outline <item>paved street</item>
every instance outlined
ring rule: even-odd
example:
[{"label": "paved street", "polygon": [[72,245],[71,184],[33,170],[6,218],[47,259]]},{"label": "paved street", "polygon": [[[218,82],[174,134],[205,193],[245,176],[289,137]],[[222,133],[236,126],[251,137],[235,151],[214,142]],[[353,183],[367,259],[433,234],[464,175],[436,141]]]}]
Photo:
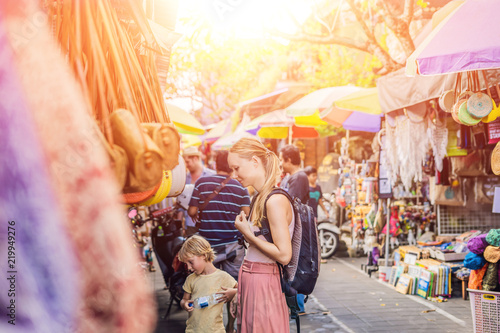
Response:
[{"label": "paved street", "polygon": [[[301,332],[439,332],[472,332],[472,318],[469,301],[462,300],[459,289],[459,285],[454,286],[454,297],[447,302],[439,303],[427,301],[417,296],[402,295],[376,279],[376,274],[372,274],[372,279],[360,269],[360,265],[366,262],[366,258],[333,258],[321,266],[320,278],[317,284],[313,295],[306,305],[306,314],[301,316]],[[187,314],[174,305],[169,321],[160,318],[155,332],[179,333],[184,331]],[[159,316],[164,316],[168,303],[168,292],[163,290],[163,282],[160,272],[149,274],[156,292],[159,308]],[[294,322],[290,322],[291,332],[296,332]]]}]

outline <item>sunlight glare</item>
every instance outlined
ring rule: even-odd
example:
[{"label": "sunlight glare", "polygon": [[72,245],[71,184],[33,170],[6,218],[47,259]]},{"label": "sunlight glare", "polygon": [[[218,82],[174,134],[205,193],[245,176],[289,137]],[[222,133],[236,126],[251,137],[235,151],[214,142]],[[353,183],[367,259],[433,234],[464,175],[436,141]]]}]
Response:
[{"label": "sunlight glare", "polygon": [[[209,22],[212,28],[219,33],[246,38],[264,37],[270,30],[278,30],[285,33],[292,34],[296,32],[297,28],[294,19],[301,25],[311,14],[310,1],[302,0],[201,0],[185,0],[181,2],[179,10],[179,18],[187,17],[195,15]],[[183,30],[179,26],[177,30]]]}]

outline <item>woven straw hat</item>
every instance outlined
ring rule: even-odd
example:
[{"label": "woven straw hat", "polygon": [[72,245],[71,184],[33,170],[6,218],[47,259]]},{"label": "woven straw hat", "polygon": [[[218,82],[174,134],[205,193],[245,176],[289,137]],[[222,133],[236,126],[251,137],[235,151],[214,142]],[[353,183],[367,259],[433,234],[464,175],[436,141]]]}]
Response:
[{"label": "woven straw hat", "polygon": [[189,146],[183,150],[182,155],[187,157],[188,156],[201,156],[201,152],[199,151],[197,147],[193,146]]},{"label": "woven straw hat", "polygon": [[491,263],[497,263],[500,259],[500,247],[491,246],[487,246],[484,252],[484,257],[486,260],[487,261]]},{"label": "woven straw hat", "polygon": [[500,142],[496,144],[496,145],[492,152],[491,157],[491,168],[494,174],[496,175],[500,175]]}]

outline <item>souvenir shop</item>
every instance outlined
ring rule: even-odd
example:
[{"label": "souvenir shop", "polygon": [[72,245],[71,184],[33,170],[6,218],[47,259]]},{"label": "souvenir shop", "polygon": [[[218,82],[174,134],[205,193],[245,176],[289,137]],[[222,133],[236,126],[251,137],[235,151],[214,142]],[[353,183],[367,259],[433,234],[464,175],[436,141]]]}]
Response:
[{"label": "souvenir shop", "polygon": [[[375,196],[380,204],[377,211],[367,209],[367,214],[353,215],[353,227],[356,223],[369,259],[364,268],[370,275],[377,270],[379,279],[394,286],[395,290],[404,294],[418,295],[430,301],[441,302],[452,296],[452,286],[455,296],[480,299],[483,292],[500,292],[497,263],[500,258],[499,244],[500,230],[500,193],[495,196],[495,188],[500,191],[500,107],[499,73],[496,69],[430,77],[406,77],[397,72],[378,80],[380,102],[385,112],[382,128],[377,138],[380,148]],[[394,85],[408,89],[407,93],[400,89],[395,98]],[[364,197],[362,184],[357,193]]]}]

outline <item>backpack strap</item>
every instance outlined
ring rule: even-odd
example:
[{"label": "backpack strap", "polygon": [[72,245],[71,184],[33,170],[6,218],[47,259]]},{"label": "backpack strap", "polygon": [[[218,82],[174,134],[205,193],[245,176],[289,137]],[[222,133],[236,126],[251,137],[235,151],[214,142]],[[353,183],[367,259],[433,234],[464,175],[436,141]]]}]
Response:
[{"label": "backpack strap", "polygon": [[202,205],[198,207],[199,212],[200,212],[205,209],[208,204],[211,200],[215,198],[231,179],[231,175],[228,175],[213,191],[212,193],[203,200],[204,201]]},{"label": "backpack strap", "polygon": [[[273,241],[270,227],[269,222],[267,216],[267,201],[272,195],[277,194],[281,194],[285,195],[292,205],[292,209],[293,207],[293,200],[289,194],[285,190],[281,188],[275,187],[270,193],[267,197],[264,204],[263,218],[261,220],[261,226],[257,232],[254,232],[254,235],[257,236],[263,235],[268,242],[273,243]],[[253,210],[253,206],[252,204],[252,208]],[[254,201],[251,202],[254,203]]]}]

